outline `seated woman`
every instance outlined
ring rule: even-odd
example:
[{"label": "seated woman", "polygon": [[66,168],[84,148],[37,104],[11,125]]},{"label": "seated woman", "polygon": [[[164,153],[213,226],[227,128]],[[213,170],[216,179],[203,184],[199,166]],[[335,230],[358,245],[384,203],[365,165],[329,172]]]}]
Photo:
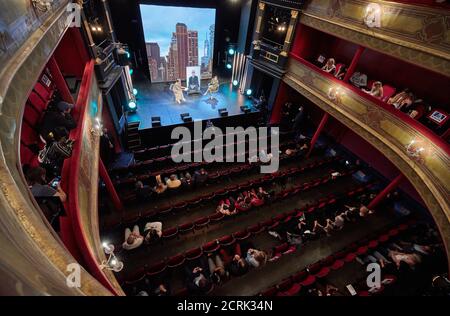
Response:
[{"label": "seated woman", "polygon": [[240,193],[235,203],[235,206],[238,211],[244,211],[244,212],[250,209],[252,205],[250,200],[249,197],[244,197],[244,195]]},{"label": "seated woman", "polygon": [[176,189],[180,187],[182,183],[181,182],[175,174],[173,174],[167,179],[166,180],[166,184],[169,189]]},{"label": "seated woman", "polygon": [[122,243],[122,248],[126,250],[131,250],[137,248],[142,245],[144,238],[142,235],[140,235],[138,224],[133,227],[133,231],[132,231],[128,228],[125,229],[125,240],[123,244]]},{"label": "seated woman", "polygon": [[222,199],[216,209],[216,211],[225,215],[228,216],[236,214],[237,212],[236,208],[231,206],[231,203],[228,199],[224,201]]},{"label": "seated woman", "polygon": [[263,251],[251,248],[249,248],[245,259],[249,265],[253,266],[255,268],[262,266],[266,263],[268,259],[268,255]]},{"label": "seated woman", "polygon": [[[224,263],[231,275],[236,276],[242,276],[247,272],[249,267],[247,263],[243,257],[242,259],[241,247],[239,243],[236,243],[234,249],[226,250],[222,248],[220,251],[220,254],[223,259]],[[231,256],[229,255],[231,251]]]},{"label": "seated woman", "polygon": [[334,220],[333,225],[336,230],[340,230],[343,229],[345,221],[344,214],[342,213],[337,213]]},{"label": "seated woman", "polygon": [[212,94],[217,92],[219,88],[219,81],[217,76],[214,76],[211,80],[209,84],[208,85],[207,91],[203,94],[205,95],[210,94],[210,99],[212,99]]},{"label": "seated woman", "polygon": [[158,194],[161,194],[166,191],[167,187],[162,181],[161,179],[161,175],[157,175],[159,176],[156,176],[156,185],[153,189],[154,192]]},{"label": "seated woman", "polygon": [[248,195],[249,195],[251,200],[250,201],[251,205],[256,206],[260,206],[264,204],[264,198],[256,193],[254,189],[250,191],[248,191]]},{"label": "seated woman", "polygon": [[145,240],[148,243],[154,240],[156,240],[160,238],[162,234],[162,222],[147,222],[144,228],[144,232]]},{"label": "seated woman", "polygon": [[383,98],[383,90],[382,83],[379,81],[377,81],[373,83],[371,90],[361,89],[365,92],[376,98],[381,99]]},{"label": "seated woman", "polygon": [[407,264],[410,268],[414,268],[417,264],[421,262],[422,260],[420,255],[416,253],[406,253],[394,250],[390,250],[389,252],[389,256],[393,261],[399,269],[402,262],[403,262]]},{"label": "seated woman", "polygon": [[220,256],[216,254],[217,255],[210,254],[208,257],[208,262],[209,270],[211,273],[210,277],[212,281],[216,284],[220,284],[223,283],[228,276],[228,272],[225,270],[225,266],[223,261],[221,257]]},{"label": "seated woman", "polygon": [[398,93],[394,96],[388,99],[387,103],[394,106],[396,109],[400,109],[404,107],[404,106],[408,107],[409,106],[414,102],[414,98],[413,94],[408,90],[410,89],[406,89],[401,92]]},{"label": "seated woman", "polygon": [[335,69],[336,69],[335,62],[334,58],[329,58],[326,63],[321,69],[326,72],[329,73],[334,73]]}]

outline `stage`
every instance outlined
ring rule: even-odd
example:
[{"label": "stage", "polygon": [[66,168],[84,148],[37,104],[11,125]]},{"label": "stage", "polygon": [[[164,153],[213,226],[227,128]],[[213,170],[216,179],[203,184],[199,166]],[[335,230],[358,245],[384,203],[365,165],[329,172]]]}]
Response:
[{"label": "stage", "polygon": [[[211,120],[214,125],[223,128],[227,126],[234,127],[239,126],[246,127],[257,124],[259,120],[259,111],[255,108],[252,100],[238,92],[237,88],[232,86],[229,79],[219,78],[220,85],[219,92],[213,95],[213,99],[201,94],[193,95],[184,94],[186,101],[180,104],[176,104],[173,93],[169,89],[170,83],[151,83],[150,80],[141,74],[136,73],[133,77],[134,88],[138,89],[137,100],[138,110],[133,113],[128,113],[127,118],[128,124],[133,123],[139,123],[138,129],[142,146],[151,143],[158,143],[162,144],[170,142],[170,133],[173,128],[181,125],[191,128],[193,123],[185,123],[181,118],[180,114],[188,112],[194,121],[203,121],[204,126],[207,120]],[[152,127],[151,118],[156,116],[161,118],[161,127]],[[226,108],[229,114],[225,117],[221,117],[217,110],[222,108]],[[201,85],[201,91],[205,93],[209,80],[202,80]],[[240,106],[247,106],[251,109],[251,113],[245,113],[241,110]]]},{"label": "stage", "polygon": [[[134,87],[138,90],[137,99],[138,110],[134,113],[128,113],[128,123],[140,122],[139,130],[152,128],[151,119],[152,115],[161,117],[161,125],[166,126],[183,124],[180,114],[188,112],[194,121],[203,120],[201,121],[219,118],[218,109],[225,108],[228,110],[228,116],[243,115],[240,107],[246,105],[250,107],[253,112],[258,111],[254,108],[252,100],[238,92],[237,88],[232,86],[229,79],[219,79],[220,85],[219,92],[214,95],[211,101],[208,96],[200,94],[189,95],[185,92],[184,94],[186,101],[180,104],[175,102],[173,93],[169,89],[169,83],[151,83],[146,77],[135,80]],[[201,91],[205,93],[209,80],[202,80],[201,85]]]}]

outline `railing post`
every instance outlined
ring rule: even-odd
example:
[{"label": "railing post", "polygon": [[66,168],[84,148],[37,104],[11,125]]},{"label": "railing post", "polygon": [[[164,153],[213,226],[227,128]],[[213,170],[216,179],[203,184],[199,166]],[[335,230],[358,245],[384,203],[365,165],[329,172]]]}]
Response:
[{"label": "railing post", "polygon": [[388,186],[387,186],[371,201],[367,207],[371,209],[375,208],[388,194],[398,186],[403,179],[404,178],[403,174],[399,174],[396,178],[391,181]]},{"label": "railing post", "polygon": [[69,103],[74,104],[75,102],[72,95],[62,74],[54,56],[52,56],[47,64],[49,68],[51,74],[56,86],[60,93],[63,100]]},{"label": "railing post", "polygon": [[106,188],[109,194],[116,209],[117,210],[121,211],[123,209],[123,205],[111,180],[111,179],[101,158],[99,158],[99,170],[100,176],[104,182],[106,186]]},{"label": "railing post", "polygon": [[343,80],[344,82],[348,82],[351,77],[353,74],[361,56],[365,49],[365,48],[361,46],[360,45],[354,55],[350,65],[348,68]]},{"label": "railing post", "polygon": [[306,157],[309,157],[320,134],[322,130],[326,124],[329,117],[329,114],[325,112],[322,118],[316,131],[311,140],[310,147]]}]

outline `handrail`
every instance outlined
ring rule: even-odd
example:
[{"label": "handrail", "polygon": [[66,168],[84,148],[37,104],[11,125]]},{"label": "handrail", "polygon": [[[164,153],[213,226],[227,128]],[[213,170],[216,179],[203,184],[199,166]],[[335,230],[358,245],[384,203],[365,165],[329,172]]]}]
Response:
[{"label": "handrail", "polygon": [[384,102],[370,95],[355,87],[349,83],[342,81],[338,79],[331,74],[323,71],[318,67],[294,53],[290,53],[290,57],[294,58],[294,59],[310,68],[314,71],[326,77],[331,80],[335,83],[341,85],[362,97],[367,99],[381,107],[385,110],[394,115],[409,125],[413,127],[420,133],[446,152],[450,156],[450,146],[441,138],[432,131],[422,124],[421,124],[406,114],[402,112],[397,110],[391,106]]},{"label": "handrail", "polygon": [[78,177],[80,166],[80,160],[82,140],[82,134],[85,127],[85,112],[88,101],[89,94],[92,87],[92,82],[94,74],[94,60],[92,60],[85,66],[79,93],[73,115],[78,123],[78,127],[70,132],[70,139],[75,139],[72,156],[64,161],[62,173],[62,185],[68,194],[68,199],[65,205],[67,211],[71,219],[76,240],[89,270],[97,279],[100,282],[115,295],[120,295],[111,283],[100,267],[98,262],[83,229],[83,224],[79,204]]}]

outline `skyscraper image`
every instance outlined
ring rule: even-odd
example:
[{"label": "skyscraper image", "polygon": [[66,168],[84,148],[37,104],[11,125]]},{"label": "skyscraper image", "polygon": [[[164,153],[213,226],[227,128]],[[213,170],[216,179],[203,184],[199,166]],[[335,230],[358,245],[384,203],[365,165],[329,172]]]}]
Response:
[{"label": "skyscraper image", "polygon": [[198,66],[199,62],[198,50],[198,33],[199,32],[195,31],[188,30],[188,66]]},{"label": "skyscraper image", "polygon": [[176,26],[176,37],[178,52],[178,72],[179,76],[182,80],[186,78],[186,67],[188,64],[188,35],[187,28],[186,24],[182,23],[177,23]]}]

